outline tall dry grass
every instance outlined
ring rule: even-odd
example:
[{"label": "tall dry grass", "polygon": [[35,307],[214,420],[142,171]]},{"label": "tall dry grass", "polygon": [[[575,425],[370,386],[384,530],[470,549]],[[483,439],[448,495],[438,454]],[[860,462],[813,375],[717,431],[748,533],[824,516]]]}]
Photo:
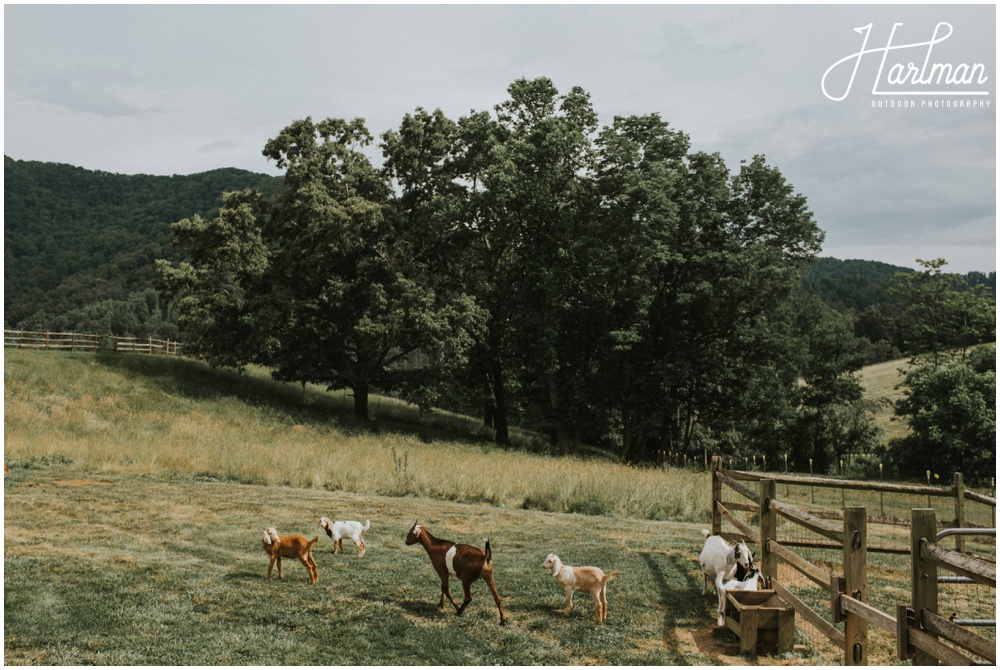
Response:
[{"label": "tall dry grass", "polygon": [[[198,363],[176,359],[5,350],[5,458],[30,463],[34,459],[68,459],[87,472],[179,479],[194,478],[398,496],[414,496],[526,509],[699,522],[708,519],[710,489],[708,474],[672,469],[639,469],[606,461],[554,457],[501,448],[476,440],[474,422],[461,417],[423,415],[402,403],[383,398],[373,403],[382,428],[378,433],[359,428],[348,418],[350,399],[341,394],[271,382],[260,371],[243,375],[209,369]],[[458,437],[471,432],[469,442]]]}]

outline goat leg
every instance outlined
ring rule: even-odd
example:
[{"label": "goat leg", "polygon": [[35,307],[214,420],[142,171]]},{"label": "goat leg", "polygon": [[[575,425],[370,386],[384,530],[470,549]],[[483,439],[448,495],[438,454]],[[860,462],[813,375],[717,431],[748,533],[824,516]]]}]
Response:
[{"label": "goat leg", "polygon": [[466,582],[464,579],[463,581],[464,599],[462,605],[458,607],[456,612],[456,616],[461,616],[468,604],[472,601],[471,590],[471,581]]},{"label": "goat leg", "polygon": [[448,574],[446,573],[441,577],[442,585],[441,583],[442,592],[442,596],[438,607],[443,607],[446,596],[456,610],[460,608],[450,593],[449,586],[449,581]]},{"label": "goat leg", "polygon": [[306,556],[299,556],[299,559],[307,570],[308,576],[309,574],[310,583],[316,583],[317,576],[314,572],[315,568],[310,562],[311,558]]},{"label": "goat leg", "polygon": [[492,571],[489,570],[484,572],[483,577],[487,584],[492,594],[499,611],[501,625],[505,625],[506,621],[505,613],[504,613],[499,595],[493,578]]},{"label": "goat leg", "polygon": [[601,623],[603,619],[603,614],[602,603],[600,597],[600,592],[598,591],[592,594],[594,601],[595,601],[596,619],[595,623]]}]

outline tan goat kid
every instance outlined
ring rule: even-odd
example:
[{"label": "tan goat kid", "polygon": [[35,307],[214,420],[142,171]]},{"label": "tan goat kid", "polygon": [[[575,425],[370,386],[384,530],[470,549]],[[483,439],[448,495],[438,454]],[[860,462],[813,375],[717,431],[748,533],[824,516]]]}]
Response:
[{"label": "tan goat kid", "polygon": [[565,590],[566,606],[562,612],[568,616],[571,612],[573,591],[578,591],[590,593],[594,599],[596,611],[596,623],[600,623],[607,618],[607,598],[606,594],[607,584],[619,571],[616,570],[606,574],[599,568],[590,566],[574,567],[564,564],[556,554],[550,553],[541,566],[551,571],[556,582]]},{"label": "tan goat kid", "polygon": [[274,527],[270,527],[265,531],[262,541],[264,550],[270,557],[267,578],[271,579],[274,565],[277,561],[279,579],[283,579],[281,561],[282,557],[289,558],[298,558],[306,568],[309,575],[310,583],[315,584],[318,580],[317,566],[312,554],[312,548],[320,538],[317,536],[311,540],[299,535],[280,536]]}]

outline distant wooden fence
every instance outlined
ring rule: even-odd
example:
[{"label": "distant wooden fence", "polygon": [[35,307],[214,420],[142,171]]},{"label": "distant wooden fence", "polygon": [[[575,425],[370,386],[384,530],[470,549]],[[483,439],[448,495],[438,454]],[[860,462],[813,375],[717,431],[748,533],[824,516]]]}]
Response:
[{"label": "distant wooden fence", "polygon": [[[774,476],[723,469],[717,456],[712,462],[712,531],[732,539],[743,539],[758,545],[761,571],[773,590],[805,621],[844,651],[844,665],[868,665],[868,623],[895,635],[898,658],[920,664],[996,664],[996,641],[967,630],[965,626],[984,626],[995,630],[995,619],[946,619],[939,615],[937,584],[971,584],[996,589],[995,529],[968,522],[966,516],[995,521],[996,499],[964,489],[961,475],[956,473],[954,489],[804,477]],[[826,493],[818,508],[809,506],[809,492],[803,502],[779,499],[779,483],[810,489],[814,487],[861,487],[872,495],[907,495],[910,500],[927,501],[927,508],[913,509],[904,522],[894,513],[869,516],[866,506],[844,506],[835,512],[828,507],[831,500],[839,502],[837,494]],[[896,605],[894,616],[869,605],[868,553],[910,554],[911,602]],[[782,584],[778,577],[778,559],[807,581],[830,594],[826,606],[818,608],[794,594],[792,583]],[[992,556],[966,553],[966,539],[973,535],[992,536]],[[804,554],[818,549],[832,551],[843,558],[840,566],[808,560]],[[954,516],[939,524],[930,501],[947,499],[948,517],[954,508]],[[955,549],[942,547],[939,540],[954,535]],[[937,577],[936,565],[957,575]],[[791,529],[803,529],[815,539],[804,539]],[[989,509],[968,512],[966,502]],[[907,536],[897,530],[901,524],[910,527]],[[870,507],[885,502],[876,496]],[[820,614],[828,605],[830,617]],[[729,500],[723,492],[738,494]]]},{"label": "distant wooden fence", "polygon": [[4,348],[30,349],[50,351],[92,352],[107,351],[148,354],[177,355],[181,352],[182,344],[176,341],[147,338],[126,337],[70,332],[4,330]]}]

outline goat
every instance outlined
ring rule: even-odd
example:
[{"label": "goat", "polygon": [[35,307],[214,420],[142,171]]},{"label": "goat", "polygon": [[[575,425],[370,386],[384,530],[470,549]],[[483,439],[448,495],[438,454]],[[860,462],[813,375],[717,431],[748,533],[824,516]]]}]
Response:
[{"label": "goat", "polygon": [[731,579],[725,582],[722,587],[724,591],[759,591],[765,584],[763,576],[758,568],[755,567],[748,570],[746,578],[742,580],[735,579]]},{"label": "goat", "polygon": [[699,562],[704,575],[703,594],[707,593],[708,579],[714,579],[716,589],[718,596],[717,626],[725,626],[725,582],[735,577],[739,579],[745,579],[746,573],[736,574],[740,566],[747,571],[754,568],[753,558],[750,551],[744,542],[730,543],[718,535],[712,535],[708,530],[701,530],[706,539],[704,547],[700,555]]},{"label": "goat", "polygon": [[[471,586],[474,581],[481,578],[486,582],[492,594],[499,611],[501,625],[505,625],[506,618],[493,576],[492,567],[492,557],[489,539],[485,543],[485,550],[470,546],[436,538],[420,525],[416,520],[405,538],[405,545],[421,544],[426,551],[434,568],[440,577],[442,595],[438,606],[443,608],[446,596],[456,609],[456,616],[461,616],[472,599]],[[460,607],[449,592],[449,578],[452,574],[462,581],[464,592],[464,601]]]},{"label": "goat", "polygon": [[339,550],[343,552],[342,538],[346,536],[350,538],[356,545],[359,549],[359,557],[364,557],[366,545],[363,538],[363,533],[370,528],[370,520],[366,520],[364,525],[357,521],[340,521],[332,522],[325,516],[320,519],[319,526],[325,530],[328,535],[334,542],[334,555]]},{"label": "goat", "polygon": [[619,572],[616,570],[606,574],[600,568],[587,566],[583,567],[574,567],[564,564],[556,554],[550,553],[542,564],[543,568],[550,570],[557,583],[564,589],[566,598],[566,606],[563,613],[568,616],[572,608],[572,596],[574,591],[588,592],[594,597],[596,612],[596,623],[601,623],[607,617],[607,598],[606,593],[607,583]]},{"label": "goat", "polygon": [[274,527],[270,527],[265,531],[262,542],[264,551],[270,556],[267,578],[271,580],[273,567],[277,560],[279,580],[283,578],[281,561],[282,557],[291,558],[298,558],[306,568],[309,575],[310,583],[315,584],[318,580],[317,566],[312,554],[312,549],[320,537],[318,536],[310,540],[300,535],[280,536]]}]

